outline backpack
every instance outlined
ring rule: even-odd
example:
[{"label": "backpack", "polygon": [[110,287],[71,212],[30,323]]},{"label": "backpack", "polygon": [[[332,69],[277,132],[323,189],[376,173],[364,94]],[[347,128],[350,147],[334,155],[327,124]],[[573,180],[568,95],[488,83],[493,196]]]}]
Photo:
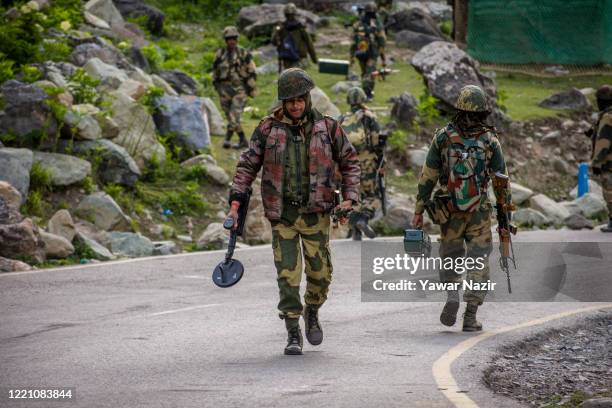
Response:
[{"label": "backpack", "polygon": [[454,209],[459,211],[468,212],[472,212],[478,209],[483,195],[486,196],[486,190],[488,186],[488,176],[486,162],[486,152],[488,148],[488,141],[480,139],[480,136],[466,139],[459,135],[457,131],[453,129],[448,129],[447,157],[448,175],[447,187]]},{"label": "backpack", "polygon": [[339,121],[347,136],[347,138],[354,147],[359,151],[364,149],[370,147],[371,143],[368,136],[365,131],[364,122],[363,124],[364,117],[363,112],[357,112],[341,117]]},{"label": "backpack", "polygon": [[282,37],[280,46],[278,50],[278,54],[281,59],[290,61],[294,62],[300,60],[300,56],[298,48],[290,31],[284,29],[284,36]]}]

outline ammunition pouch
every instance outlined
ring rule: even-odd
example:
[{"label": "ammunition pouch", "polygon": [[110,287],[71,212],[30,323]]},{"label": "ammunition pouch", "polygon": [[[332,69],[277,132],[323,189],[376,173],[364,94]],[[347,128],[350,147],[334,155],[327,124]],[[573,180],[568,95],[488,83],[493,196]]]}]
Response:
[{"label": "ammunition pouch", "polygon": [[450,196],[446,195],[434,195],[433,199],[430,200],[425,203],[424,207],[427,213],[434,224],[438,225],[442,225],[446,224],[449,220],[452,212],[452,202]]}]

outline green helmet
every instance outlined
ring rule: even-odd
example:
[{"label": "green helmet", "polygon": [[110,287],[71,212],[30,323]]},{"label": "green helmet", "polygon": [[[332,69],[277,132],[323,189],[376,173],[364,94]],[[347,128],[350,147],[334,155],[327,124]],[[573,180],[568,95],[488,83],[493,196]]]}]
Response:
[{"label": "green helmet", "polygon": [[278,82],[278,100],[284,100],[293,98],[307,94],[315,87],[314,82],[310,76],[303,70],[299,68],[289,68],[281,73]]},{"label": "green helmet", "polygon": [[612,100],[612,86],[608,85],[603,85],[597,90],[596,94],[596,98],[602,100]]},{"label": "green helmet", "polygon": [[377,7],[376,3],[372,2],[368,2],[363,10],[367,13],[376,13],[377,11]]},{"label": "green helmet", "polygon": [[294,3],[288,3],[284,6],[283,11],[285,16],[289,16],[289,15],[293,16],[297,14],[297,8]]},{"label": "green helmet", "polygon": [[234,26],[226,26],[223,31],[223,35],[224,39],[231,38],[237,38],[239,35],[238,29]]},{"label": "green helmet", "polygon": [[362,104],[367,100],[366,95],[362,88],[358,87],[353,87],[348,90],[347,97],[347,103],[350,105],[358,105]]},{"label": "green helmet", "polygon": [[474,85],[467,85],[462,87],[455,106],[458,110],[470,112],[485,112],[489,111],[487,102],[487,98],[481,87]]}]

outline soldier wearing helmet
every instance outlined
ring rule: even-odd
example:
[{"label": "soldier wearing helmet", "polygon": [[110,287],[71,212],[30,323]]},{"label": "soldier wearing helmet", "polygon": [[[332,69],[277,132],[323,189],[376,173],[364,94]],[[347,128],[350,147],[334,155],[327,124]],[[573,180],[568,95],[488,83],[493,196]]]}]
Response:
[{"label": "soldier wearing helmet", "polygon": [[590,133],[592,140],[593,151],[592,156],[591,167],[594,174],[599,177],[602,187],[604,199],[607,203],[609,219],[607,224],[601,228],[601,232],[612,232],[612,86],[608,85],[604,85],[596,91],[596,98],[599,111],[598,119]]},{"label": "soldier wearing helmet", "polygon": [[347,102],[350,106],[350,111],[342,116],[339,121],[351,143],[356,149],[359,159],[361,171],[360,189],[361,201],[360,207],[351,213],[350,220],[352,240],[361,240],[363,233],[370,238],[376,237],[375,232],[368,224],[382,204],[379,195],[377,179],[385,169],[379,165],[382,161],[385,139],[380,133],[380,128],[375,114],[366,107],[366,95],[360,87],[352,87],[347,94]]},{"label": "soldier wearing helmet", "polygon": [[[440,258],[485,258],[483,269],[471,268],[466,272],[465,281],[488,282],[489,276],[488,255],[492,252],[491,215],[491,205],[488,199],[487,190],[491,177],[496,173],[508,174],[501,146],[494,129],[483,123],[490,112],[487,95],[478,85],[468,85],[461,88],[456,104],[457,114],[447,126],[436,131],[432,141],[419,179],[413,226],[421,229],[423,225],[423,212],[427,211],[433,222],[441,227]],[[462,297],[467,304],[463,321],[463,331],[482,331],[482,326],[476,319],[476,312],[486,296],[486,291],[476,290],[466,290]],[[447,300],[440,317],[441,324],[454,326],[459,306],[459,291],[448,290]],[[465,276],[450,269],[440,271],[442,282],[461,283]],[[439,182],[439,187],[431,200],[432,191]]]},{"label": "soldier wearing helmet", "polygon": [[365,6],[364,11],[360,18],[353,26],[353,41],[350,50],[350,64],[352,65],[355,59],[358,60],[361,71],[362,83],[362,87],[368,99],[372,99],[375,82],[374,81],[374,75],[379,55],[382,59],[383,67],[385,66],[385,55],[384,51],[386,39],[382,24],[377,16],[377,7],[375,3],[371,2]]},{"label": "soldier wearing helmet", "polygon": [[235,131],[239,137],[239,142],[232,147],[236,148],[246,148],[247,143],[241,123],[241,116],[247,101],[247,96],[254,97],[256,93],[256,79],[255,64],[250,52],[238,46],[238,40],[239,34],[237,28],[233,26],[226,26],[222,32],[227,46],[216,51],[213,67],[213,84],[220,98],[220,103],[228,122],[226,135],[223,147],[228,149],[231,145],[231,138]]},{"label": "soldier wearing helmet", "polygon": [[309,55],[315,65],[318,61],[312,39],[303,23],[297,19],[297,7],[292,3],[287,3],[283,9],[286,20],[275,28],[272,35],[271,41],[277,48],[279,59],[279,72],[287,68],[303,66],[306,59]]},{"label": "soldier wearing helmet", "polygon": [[377,11],[382,23],[385,28],[385,33],[387,33],[386,27],[388,23],[389,17],[393,9],[393,0],[376,0]]},{"label": "soldier wearing helmet", "polygon": [[[310,92],[315,86],[310,76],[300,68],[290,68],[281,74],[278,81],[278,98],[283,104],[271,114],[263,119],[253,133],[248,148],[240,156],[230,193],[230,217],[237,219],[237,211],[247,190],[262,167],[261,192],[265,215],[271,223],[273,238],[272,244],[280,297],[278,307],[281,319],[285,320],[288,338],[285,354],[302,354],[302,334],[299,322],[300,315],[304,318],[306,337],[313,346],[322,343],[323,334],[317,311],[326,300],[332,273],[332,266],[329,244],[330,213],[334,208],[334,171],[337,164],[342,177],[342,209],[348,209],[359,200],[359,183],[360,171],[357,155],[338,122],[332,118],[323,115],[311,106]],[[307,277],[306,292],[304,296],[305,308],[300,298],[299,288],[302,275],[302,255],[305,263],[304,271]]]}]

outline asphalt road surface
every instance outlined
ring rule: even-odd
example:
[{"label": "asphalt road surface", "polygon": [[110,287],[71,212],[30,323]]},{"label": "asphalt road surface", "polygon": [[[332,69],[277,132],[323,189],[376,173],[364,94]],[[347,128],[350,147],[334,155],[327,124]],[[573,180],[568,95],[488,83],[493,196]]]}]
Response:
[{"label": "asphalt road surface", "polygon": [[[317,348],[305,343],[304,356],[283,356],[286,333],[276,311],[278,296],[270,246],[236,250],[235,257],[245,264],[245,278],[235,287],[220,290],[209,279],[213,268],[223,257],[222,251],[142,259],[32,272],[0,274],[0,407],[302,407],[492,407],[517,407],[517,402],[493,394],[481,383],[482,369],[500,344],[515,340],[533,332],[605,311],[612,303],[558,302],[487,302],[478,313],[486,331],[479,334],[461,333],[460,321],[453,329],[442,326],[439,321],[441,302],[390,303],[361,303],[360,244],[345,240],[333,242],[334,277],[328,302],[320,313],[326,339]],[[535,242],[612,242],[612,234],[605,235],[596,230],[580,232],[533,232],[521,234],[520,240]],[[8,389],[50,388],[73,388],[73,400],[57,402],[8,399]],[[585,282],[585,292],[589,287],[599,282]]]}]

